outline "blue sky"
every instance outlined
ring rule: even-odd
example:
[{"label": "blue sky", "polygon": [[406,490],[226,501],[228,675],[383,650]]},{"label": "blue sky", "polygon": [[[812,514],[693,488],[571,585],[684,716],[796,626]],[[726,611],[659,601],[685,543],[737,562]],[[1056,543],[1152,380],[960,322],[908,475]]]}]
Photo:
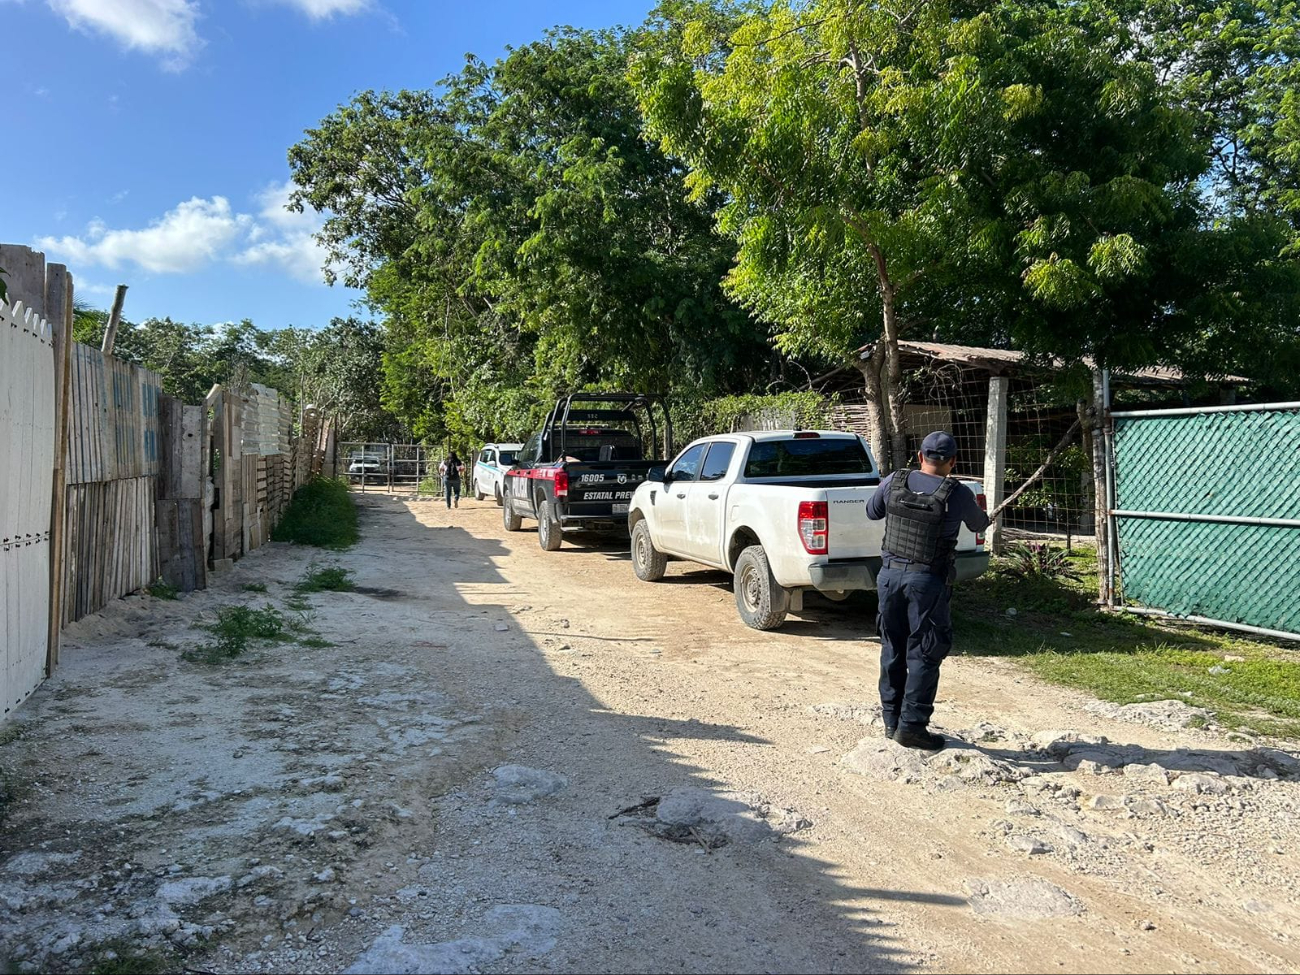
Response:
[{"label": "blue sky", "polygon": [[560,23],[591,28],[641,22],[652,0],[567,0],[557,3],[493,0],[466,3],[383,0],[0,0],[0,28],[11,93],[3,109],[7,131],[0,241],[34,245],[72,270],[80,298],[104,308],[118,282],[129,285],[125,317],[137,321],[154,315],[207,324],[250,318],[261,327],[324,326],[332,316],[350,314],[358,293],[321,282],[311,216],[285,213],[288,147],[354,92],[370,88],[426,88],[460,67],[468,52],[490,59]]}]

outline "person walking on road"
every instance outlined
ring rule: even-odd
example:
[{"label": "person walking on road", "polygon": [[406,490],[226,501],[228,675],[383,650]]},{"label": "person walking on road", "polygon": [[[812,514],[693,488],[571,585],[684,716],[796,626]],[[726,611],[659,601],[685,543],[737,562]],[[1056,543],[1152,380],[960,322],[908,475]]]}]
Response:
[{"label": "person walking on road", "polygon": [[866,504],[869,520],[885,519],[882,566],[876,582],[879,601],[878,627],[881,644],[881,669],[879,685],[886,736],[906,747],[934,750],[943,748],[944,737],[927,731],[937,691],[940,668],[953,643],[950,605],[957,539],[962,523],[978,534],[991,524],[972,491],[952,477],[956,461],[956,442],[950,434],[936,430],[925,437],[918,455],[920,470],[897,470],[885,478]]},{"label": "person walking on road", "polygon": [[461,476],[465,467],[454,450],[440,464],[439,470],[442,477],[446,504],[449,509],[454,506],[458,508],[461,490]]}]

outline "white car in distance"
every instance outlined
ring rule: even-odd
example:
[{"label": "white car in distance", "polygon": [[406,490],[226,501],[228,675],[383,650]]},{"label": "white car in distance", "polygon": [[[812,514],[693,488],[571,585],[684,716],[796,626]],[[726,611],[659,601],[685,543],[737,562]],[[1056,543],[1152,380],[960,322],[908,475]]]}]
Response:
[{"label": "white car in distance", "polygon": [[477,501],[489,496],[494,498],[499,507],[502,503],[502,491],[505,473],[514,465],[517,453],[524,445],[520,443],[490,443],[483,446],[476,458],[473,469],[472,480],[473,490]]}]

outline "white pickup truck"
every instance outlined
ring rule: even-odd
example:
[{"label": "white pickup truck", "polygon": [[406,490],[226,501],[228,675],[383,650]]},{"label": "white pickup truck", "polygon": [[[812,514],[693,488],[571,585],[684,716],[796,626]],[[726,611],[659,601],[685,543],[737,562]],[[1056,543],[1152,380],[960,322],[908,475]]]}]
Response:
[{"label": "white pickup truck", "polygon": [[[828,431],[774,431],[711,436],[691,443],[665,468],[654,469],[634,494],[628,507],[634,573],[644,582],[662,579],[669,558],[686,560],[732,572],[738,613],[747,625],[763,630],[779,628],[789,612],[801,612],[804,592],[813,589],[834,600],[844,600],[852,590],[875,589],[885,521],[868,521],[865,504],[881,480],[866,440],[854,434]],[[980,538],[963,525],[958,539],[956,562],[958,580],[974,578],[987,570],[989,559]],[[976,494],[984,504],[983,486],[978,481],[964,481]]]}]

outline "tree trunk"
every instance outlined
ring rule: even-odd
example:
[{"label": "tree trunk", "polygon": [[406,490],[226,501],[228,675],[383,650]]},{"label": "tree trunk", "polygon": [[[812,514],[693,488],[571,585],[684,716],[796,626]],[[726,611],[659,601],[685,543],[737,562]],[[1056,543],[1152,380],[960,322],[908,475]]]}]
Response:
[{"label": "tree trunk", "polygon": [[859,360],[856,364],[863,376],[866,398],[868,429],[868,440],[874,457],[879,468],[883,471],[889,468],[888,439],[885,403],[881,378],[881,373],[884,362],[884,351],[882,343],[877,343],[870,359],[863,361]]},{"label": "tree trunk", "polygon": [[881,292],[883,315],[883,332],[882,343],[886,365],[886,388],[888,407],[889,435],[892,469],[901,469],[908,465],[910,452],[907,443],[907,427],[902,398],[902,378],[898,339],[894,288],[883,272],[881,278]]}]

